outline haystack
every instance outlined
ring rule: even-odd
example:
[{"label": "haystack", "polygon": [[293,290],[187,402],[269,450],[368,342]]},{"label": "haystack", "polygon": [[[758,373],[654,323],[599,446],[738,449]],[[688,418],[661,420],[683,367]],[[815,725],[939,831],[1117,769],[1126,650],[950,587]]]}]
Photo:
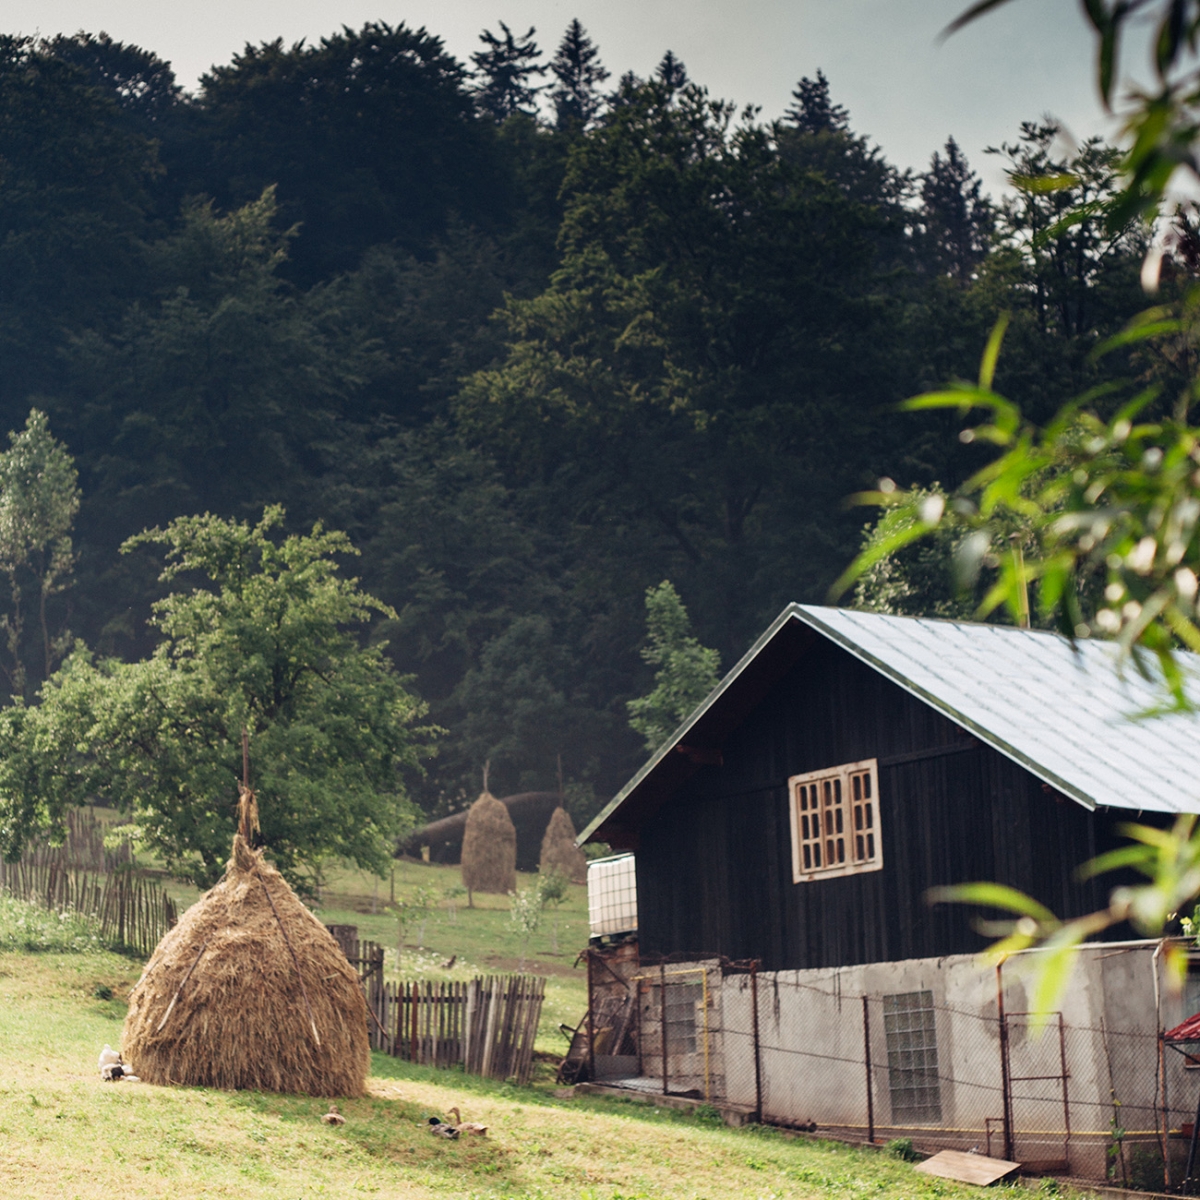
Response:
[{"label": "haystack", "polygon": [[563,807],[559,806],[553,811],[542,840],[539,870],[543,875],[555,872],[573,883],[587,883],[587,860],[575,844],[576,832],[570,817]]},{"label": "haystack", "polygon": [[464,833],[461,860],[463,885],[470,892],[505,894],[515,889],[516,832],[506,806],[488,792],[486,788],[469,810]]},{"label": "haystack", "polygon": [[132,992],[122,1040],[123,1057],[146,1082],[330,1096],[362,1096],[369,1065],[368,1012],[358,977],[327,930],[296,896],[281,874],[251,847],[258,820],[253,794],[244,788],[232,856],[223,879],[188,910],[160,942]]}]

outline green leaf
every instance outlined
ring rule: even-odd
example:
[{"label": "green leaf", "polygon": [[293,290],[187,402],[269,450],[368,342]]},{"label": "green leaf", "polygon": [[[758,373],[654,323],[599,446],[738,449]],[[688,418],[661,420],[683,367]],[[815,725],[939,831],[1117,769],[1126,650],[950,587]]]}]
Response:
[{"label": "green leaf", "polygon": [[987,342],[980,366],[979,387],[990,392],[993,386],[995,370],[1006,330],[1011,319],[1010,312],[1003,312],[996,321]]},{"label": "green leaf", "polygon": [[1007,0],[978,0],[945,27],[938,36],[938,40],[943,40],[951,36],[983,15],[1007,2]]},{"label": "green leaf", "polygon": [[932,904],[945,903],[965,903],[1000,909],[1031,918],[1041,926],[1057,926],[1058,922],[1053,913],[1038,901],[1017,889],[1007,885],[985,882],[974,882],[929,889],[926,894],[927,902]]}]

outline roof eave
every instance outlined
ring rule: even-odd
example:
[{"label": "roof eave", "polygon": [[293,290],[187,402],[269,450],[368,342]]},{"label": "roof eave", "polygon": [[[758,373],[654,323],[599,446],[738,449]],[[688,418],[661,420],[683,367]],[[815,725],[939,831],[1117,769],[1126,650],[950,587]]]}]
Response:
[{"label": "roof eave", "polygon": [[576,844],[581,846],[587,842],[593,835],[642,783],[685,738],[688,733],[722,697],[786,624],[791,620],[803,620],[804,616],[798,603],[790,603],[778,616],[704,700],[660,746],[633,777],[577,837]]},{"label": "roof eave", "polygon": [[809,610],[794,604],[798,618],[843,649],[972,734],[985,744],[1012,760],[1038,778],[1092,812],[1099,806],[1095,798],[1048,769],[1009,743],[915,683],[822,621]]}]

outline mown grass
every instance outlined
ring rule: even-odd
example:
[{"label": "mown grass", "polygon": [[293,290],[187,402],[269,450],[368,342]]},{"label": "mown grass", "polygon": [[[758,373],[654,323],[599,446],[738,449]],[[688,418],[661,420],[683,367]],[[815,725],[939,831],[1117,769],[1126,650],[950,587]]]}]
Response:
[{"label": "mown grass", "polygon": [[[376,1056],[369,1097],[342,1103],[346,1126],[332,1129],[319,1122],[326,1103],[309,1098],[101,1082],[95,1067],[100,1046],[118,1041],[126,996],[140,965],[107,953],[0,953],[0,1035],[7,1050],[0,1082],[0,1167],[5,1195],[28,1200],[237,1196],[247,1200],[372,1195],[381,1197],[550,1198],[565,1200],[728,1200],[732,1197],[967,1197],[971,1190],[914,1174],[910,1165],[878,1153],[795,1139],[773,1130],[727,1130],[713,1117],[590,1098],[559,1099],[550,1089],[516,1088]],[[487,1139],[446,1142],[427,1133],[426,1118],[454,1106],[492,1128]],[[114,999],[96,999],[108,987]]]}]

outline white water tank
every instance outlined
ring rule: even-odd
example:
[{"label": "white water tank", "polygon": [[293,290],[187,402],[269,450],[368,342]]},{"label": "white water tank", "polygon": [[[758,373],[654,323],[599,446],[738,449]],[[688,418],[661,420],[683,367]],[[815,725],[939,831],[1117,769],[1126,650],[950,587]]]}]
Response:
[{"label": "white water tank", "polygon": [[631,852],[590,861],[588,865],[587,879],[590,935],[594,937],[637,931],[637,906],[635,858]]}]

